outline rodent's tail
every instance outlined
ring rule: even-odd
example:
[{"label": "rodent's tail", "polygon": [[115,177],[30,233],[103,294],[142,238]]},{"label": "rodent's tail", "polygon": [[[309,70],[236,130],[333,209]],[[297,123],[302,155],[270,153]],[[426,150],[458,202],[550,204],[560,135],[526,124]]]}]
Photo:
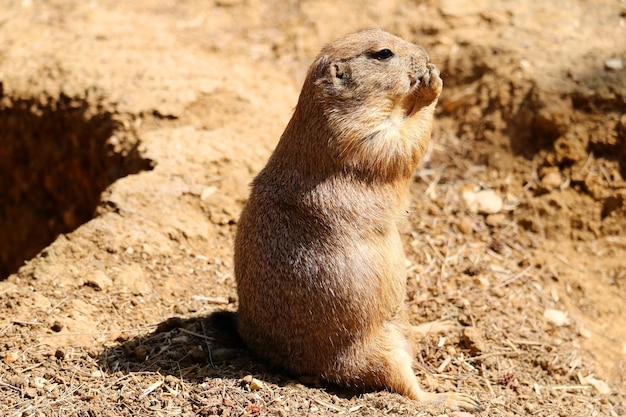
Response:
[{"label": "rodent's tail", "polygon": [[225,347],[236,349],[240,349],[245,348],[245,344],[238,331],[238,318],[236,312],[226,311],[216,311],[209,315],[206,320],[207,325],[210,327],[215,338]]}]

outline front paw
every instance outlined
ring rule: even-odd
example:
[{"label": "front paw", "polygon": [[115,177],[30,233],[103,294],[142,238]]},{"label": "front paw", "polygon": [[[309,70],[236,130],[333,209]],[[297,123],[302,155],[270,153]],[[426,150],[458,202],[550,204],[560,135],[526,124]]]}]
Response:
[{"label": "front paw", "polygon": [[420,80],[417,90],[419,97],[424,101],[429,103],[437,99],[441,93],[443,86],[443,82],[440,76],[440,72],[434,64],[429,63],[427,66],[427,71]]}]

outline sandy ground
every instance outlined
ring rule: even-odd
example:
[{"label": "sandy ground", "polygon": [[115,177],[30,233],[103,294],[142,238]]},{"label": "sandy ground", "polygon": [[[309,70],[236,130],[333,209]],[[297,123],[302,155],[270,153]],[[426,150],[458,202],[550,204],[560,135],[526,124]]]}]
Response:
[{"label": "sandy ground", "polygon": [[356,29],[379,26],[424,46],[440,69],[445,83],[430,151],[414,177],[411,211],[402,231],[408,259],[408,304],[414,323],[447,318],[459,322],[458,331],[425,338],[414,367],[426,390],[461,390],[480,398],[489,416],[626,416],[626,69],[626,2],[614,0],[541,2],[447,0],[422,2],[394,1],[367,2],[226,0],[146,1],[0,0],[0,307],[0,415],[12,416],[416,415],[465,415],[419,404],[389,392],[354,393],[291,378],[265,366],[242,349],[234,349],[207,317],[215,310],[236,310],[237,302],[232,266],[232,240],[250,180],[262,167],[289,118],[308,64],[323,44]]}]

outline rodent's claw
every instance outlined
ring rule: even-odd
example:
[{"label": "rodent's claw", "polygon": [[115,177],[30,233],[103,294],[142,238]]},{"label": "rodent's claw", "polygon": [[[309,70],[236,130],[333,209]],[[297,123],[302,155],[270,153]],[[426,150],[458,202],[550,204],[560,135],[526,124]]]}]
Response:
[{"label": "rodent's claw", "polygon": [[429,102],[438,98],[441,92],[443,87],[443,83],[440,77],[440,72],[436,66],[431,63],[426,64],[427,71],[422,77],[417,88],[418,88],[418,92],[422,99]]},{"label": "rodent's claw", "polygon": [[474,398],[469,396],[470,395],[462,394],[458,394],[463,397],[459,402],[459,406],[465,409],[466,410],[476,412],[481,412],[484,410],[483,409],[479,401]]},{"label": "rodent's claw", "polygon": [[444,393],[422,393],[423,399],[421,400],[435,404],[444,404],[454,410],[462,409],[471,412],[481,412],[483,409],[479,401],[467,394],[455,392],[448,392]]}]

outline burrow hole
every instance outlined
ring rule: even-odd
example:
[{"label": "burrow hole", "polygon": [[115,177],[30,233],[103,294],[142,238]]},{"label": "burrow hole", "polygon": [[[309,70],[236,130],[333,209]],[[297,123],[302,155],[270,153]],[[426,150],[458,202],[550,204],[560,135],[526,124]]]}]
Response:
[{"label": "burrow hole", "polygon": [[63,96],[55,99],[30,99],[3,97],[0,89],[0,280],[5,279],[54,240],[59,234],[68,233],[92,218],[105,188],[121,177],[152,168],[151,161],[141,157],[137,147],[138,141],[124,129],[119,117],[102,107],[90,105],[83,99],[75,99]]}]

